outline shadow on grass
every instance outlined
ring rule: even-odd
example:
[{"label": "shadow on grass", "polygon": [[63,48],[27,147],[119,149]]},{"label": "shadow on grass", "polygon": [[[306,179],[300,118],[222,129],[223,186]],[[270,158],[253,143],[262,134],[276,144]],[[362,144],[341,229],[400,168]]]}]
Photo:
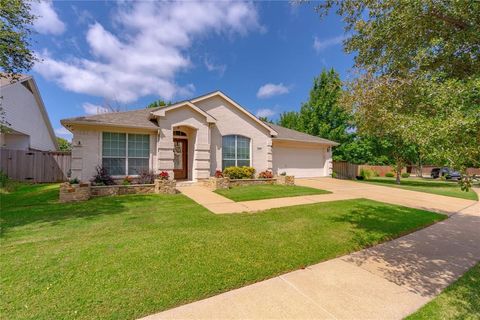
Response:
[{"label": "shadow on grass", "polygon": [[[426,297],[431,297],[439,293],[449,284],[455,280],[476,263],[480,258],[480,232],[480,217],[471,215],[464,215],[458,214],[442,222],[408,235],[353,254],[345,258],[346,261],[379,273],[388,280],[404,287],[411,291]],[[356,223],[356,227],[362,228],[375,232],[377,228],[370,218],[365,213],[357,212],[364,217]],[[384,218],[377,222],[382,223],[389,223],[398,224],[397,218],[393,219]]]}]

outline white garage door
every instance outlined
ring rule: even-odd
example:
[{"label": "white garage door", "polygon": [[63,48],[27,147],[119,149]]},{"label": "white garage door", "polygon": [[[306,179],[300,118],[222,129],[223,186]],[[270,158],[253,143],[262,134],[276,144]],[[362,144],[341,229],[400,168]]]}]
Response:
[{"label": "white garage door", "polygon": [[289,175],[293,175],[298,178],[305,177],[317,177],[326,176],[325,172],[329,170],[324,170],[325,166],[326,150],[324,147],[316,147],[312,148],[304,147],[295,147],[273,146],[272,150],[273,164],[273,171],[278,174],[285,172]]}]

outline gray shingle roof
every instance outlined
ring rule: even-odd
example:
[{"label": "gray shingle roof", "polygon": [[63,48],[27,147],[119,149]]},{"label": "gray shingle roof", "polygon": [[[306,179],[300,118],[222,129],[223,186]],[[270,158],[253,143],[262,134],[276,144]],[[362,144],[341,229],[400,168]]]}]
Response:
[{"label": "gray shingle roof", "polygon": [[307,134],[294,130],[290,129],[277,125],[269,123],[265,123],[274,129],[279,134],[271,140],[288,140],[302,142],[319,143],[331,145],[338,145],[338,143],[330,140],[325,139],[315,136]]},{"label": "gray shingle roof", "polygon": [[159,109],[160,108],[150,108],[146,109],[142,109],[122,112],[116,112],[106,113],[88,116],[83,116],[65,119],[61,120],[61,124],[67,125],[71,123],[95,124],[112,125],[131,127],[158,129],[158,126],[155,120],[150,120],[150,113]]}]

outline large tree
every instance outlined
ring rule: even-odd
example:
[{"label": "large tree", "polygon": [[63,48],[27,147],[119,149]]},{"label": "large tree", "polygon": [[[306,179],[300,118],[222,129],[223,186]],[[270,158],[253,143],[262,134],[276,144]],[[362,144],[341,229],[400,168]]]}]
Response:
[{"label": "large tree", "polygon": [[438,162],[463,170],[469,165],[478,165],[480,150],[480,104],[478,100],[480,68],[480,1],[428,0],[420,1],[372,0],[327,0],[318,4],[317,9],[322,16],[326,14],[333,8],[343,17],[349,37],[345,40],[345,51],[355,54],[355,66],[360,75],[350,84],[345,102],[352,108],[359,126],[359,132],[389,138],[396,144],[400,143],[415,147],[417,154],[428,155]]},{"label": "large tree", "polygon": [[[293,112],[286,112],[281,115],[279,123],[280,125],[341,143],[346,143],[352,141],[351,124],[351,116],[344,108],[340,106],[339,99],[342,93],[342,83],[338,74],[332,69],[328,71],[324,69],[319,76],[314,79],[313,86],[310,91],[309,100],[302,104],[299,113]],[[333,153],[338,159],[343,159],[343,153],[341,148],[336,148]]]}]

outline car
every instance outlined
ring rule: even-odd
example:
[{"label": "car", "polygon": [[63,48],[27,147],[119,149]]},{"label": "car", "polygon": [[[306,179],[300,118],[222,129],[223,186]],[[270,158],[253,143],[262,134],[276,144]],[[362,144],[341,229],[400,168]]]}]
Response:
[{"label": "car", "polygon": [[452,168],[446,167],[443,167],[439,168],[432,168],[430,176],[434,179],[441,177],[444,177],[449,180],[450,179],[455,179],[457,180],[461,178],[461,174],[457,171],[453,170]]}]

